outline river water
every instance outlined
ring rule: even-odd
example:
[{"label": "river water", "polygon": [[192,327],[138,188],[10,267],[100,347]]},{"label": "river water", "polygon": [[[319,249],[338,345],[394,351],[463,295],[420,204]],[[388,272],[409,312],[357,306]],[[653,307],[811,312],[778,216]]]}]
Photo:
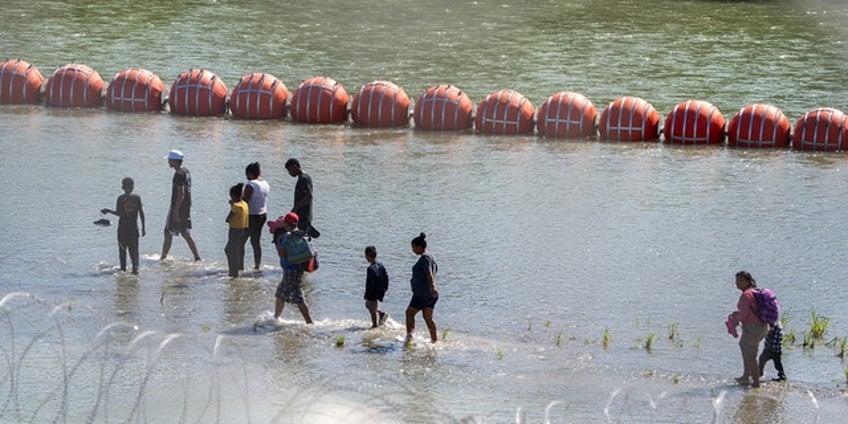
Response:
[{"label": "river water", "polygon": [[[848,332],[845,251],[846,160],[843,154],[555,140],[329,126],[108,112],[104,110],[65,110],[34,106],[0,106],[0,180],[4,182],[0,204],[0,335],[0,422],[770,422],[840,422],[846,413],[846,363],[837,355]],[[665,116],[678,102],[692,98],[713,102],[727,117],[751,102],[775,103],[793,121],[815,106],[847,109],[845,23],[848,10],[841,2],[593,1],[361,2],[105,2],[70,4],[43,1],[7,2],[0,37],[2,55],[27,59],[47,76],[64,63],[83,62],[98,70],[106,82],[125,67],[144,67],[170,84],[183,71],[199,66],[217,73],[230,87],[250,72],[272,72],[293,90],[301,80],[321,74],[337,79],[352,96],[363,83],[387,78],[404,87],[413,100],[432,84],[455,83],[476,102],[499,88],[520,91],[537,106],[558,90],[582,92],[599,108],[626,94],[647,99]],[[228,186],[241,181],[246,164],[258,160],[271,187],[270,216],[289,210],[294,182],[282,167],[288,157],[297,157],[313,178],[321,269],[307,277],[306,294],[316,324],[306,325],[290,304],[277,324],[270,318],[280,271],[266,235],[262,269],[230,280],[225,256]],[[732,384],[742,367],[736,340],[725,332],[723,321],[739,297],[732,276],[743,268],[779,294],[789,333],[797,337],[782,353],[789,380],[751,391]],[[442,341],[431,347],[419,315],[416,346],[400,345],[414,257],[408,242],[423,231],[440,266],[436,316]],[[93,226],[101,208],[113,206],[124,176],[133,176],[147,215],[139,276],[117,270],[115,227]],[[172,173],[163,157],[172,147],[183,150],[193,177],[193,234],[204,260],[194,263],[183,240],[175,238],[170,260],[158,261]],[[361,251],[374,243],[393,280],[384,307],[392,316],[385,328],[372,330],[362,301],[366,264]],[[830,320],[826,336],[802,347],[814,314]]]}]

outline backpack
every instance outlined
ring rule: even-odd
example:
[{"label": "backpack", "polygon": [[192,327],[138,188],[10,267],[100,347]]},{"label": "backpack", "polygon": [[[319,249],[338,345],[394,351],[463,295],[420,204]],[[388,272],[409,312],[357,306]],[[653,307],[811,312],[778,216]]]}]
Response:
[{"label": "backpack", "polygon": [[754,295],[757,305],[757,309],[756,313],[759,319],[764,322],[770,324],[778,321],[780,308],[778,300],[775,294],[772,290],[765,288],[756,288],[754,291]]},{"label": "backpack", "polygon": [[287,262],[292,265],[295,265],[307,262],[312,259],[314,255],[313,250],[309,243],[300,231],[293,231],[288,234],[285,244],[286,256]]}]

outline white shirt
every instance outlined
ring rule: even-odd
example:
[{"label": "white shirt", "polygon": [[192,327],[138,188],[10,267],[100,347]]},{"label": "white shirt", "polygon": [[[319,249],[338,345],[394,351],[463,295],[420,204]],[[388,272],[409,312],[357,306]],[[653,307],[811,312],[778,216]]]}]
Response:
[{"label": "white shirt", "polygon": [[268,182],[263,179],[255,179],[247,182],[252,188],[252,194],[248,202],[249,215],[259,215],[266,214],[267,204],[267,199],[270,189]]}]

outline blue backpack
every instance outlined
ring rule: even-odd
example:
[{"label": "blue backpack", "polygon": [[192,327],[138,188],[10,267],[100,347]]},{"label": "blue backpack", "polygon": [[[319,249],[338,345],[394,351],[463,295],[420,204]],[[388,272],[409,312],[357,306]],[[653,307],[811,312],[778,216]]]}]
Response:
[{"label": "blue backpack", "polygon": [[775,294],[772,290],[765,288],[756,288],[754,291],[754,295],[757,305],[757,309],[756,313],[759,319],[764,322],[769,324],[777,322],[779,319],[780,306],[777,298]]},{"label": "blue backpack", "polygon": [[285,242],[285,246],[287,257],[287,262],[292,265],[305,263],[311,260],[314,256],[314,252],[308,241],[298,229],[288,234]]}]

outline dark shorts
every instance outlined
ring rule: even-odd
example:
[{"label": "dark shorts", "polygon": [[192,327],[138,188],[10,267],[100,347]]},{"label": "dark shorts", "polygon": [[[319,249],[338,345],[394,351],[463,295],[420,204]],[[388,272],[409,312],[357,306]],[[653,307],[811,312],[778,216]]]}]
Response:
[{"label": "dark shorts", "polygon": [[189,211],[183,210],[180,213],[180,221],[177,223],[172,222],[172,214],[169,209],[166,225],[166,230],[170,231],[172,235],[179,235],[184,232],[189,233],[192,227],[191,222],[190,215]]},{"label": "dark shorts", "polygon": [[289,303],[298,304],[304,303],[304,300],[301,287],[303,271],[301,270],[292,270],[284,269],[282,279],[277,288],[275,296]]},{"label": "dark shorts", "polygon": [[417,297],[413,296],[409,303],[409,307],[416,309],[421,310],[428,308],[434,308],[438,300],[438,296],[434,297]]}]

